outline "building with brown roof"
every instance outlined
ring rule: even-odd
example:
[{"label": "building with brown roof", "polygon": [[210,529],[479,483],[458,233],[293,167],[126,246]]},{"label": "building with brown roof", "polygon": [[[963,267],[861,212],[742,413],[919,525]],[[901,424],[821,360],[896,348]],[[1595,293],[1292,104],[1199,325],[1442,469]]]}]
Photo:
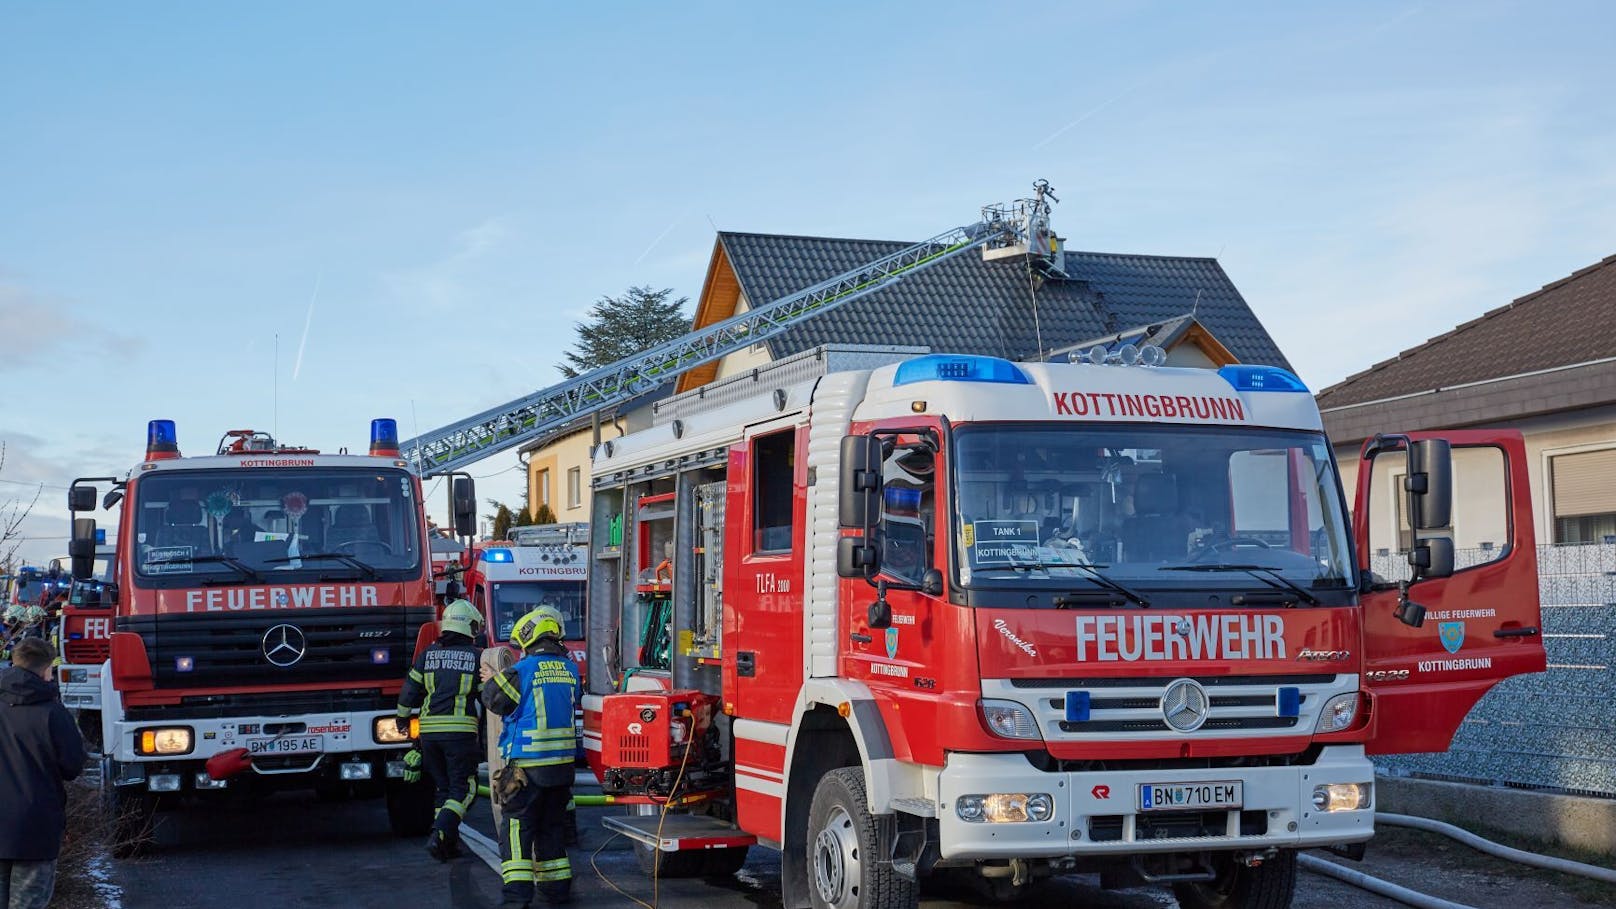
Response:
[{"label": "building with brown roof", "polygon": [[[1543,543],[1599,542],[1616,537],[1616,256],[1612,256],[1324,389],[1317,396],[1327,432],[1335,445],[1347,488],[1353,488],[1358,452],[1364,439],[1375,432],[1508,426],[1522,431],[1531,463],[1532,496],[1537,508],[1536,538]],[[1456,498],[1466,497],[1462,470],[1456,477]]]}]

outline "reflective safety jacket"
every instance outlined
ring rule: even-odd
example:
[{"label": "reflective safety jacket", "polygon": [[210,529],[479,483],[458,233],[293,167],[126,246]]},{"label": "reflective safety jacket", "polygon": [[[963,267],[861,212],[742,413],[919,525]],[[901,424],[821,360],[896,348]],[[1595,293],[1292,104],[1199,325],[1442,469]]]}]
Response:
[{"label": "reflective safety jacket", "polygon": [[425,650],[408,673],[399,697],[398,716],[408,718],[415,708],[420,708],[419,732],[423,735],[438,733],[478,733],[478,723],[475,705],[479,694],[478,669],[479,651],[468,638],[457,634],[445,634]]},{"label": "reflective safety jacket", "polygon": [[578,734],[574,724],[575,710],[581,699],[581,681],[576,666],[563,653],[541,652],[526,656],[492,680],[484,689],[483,702],[487,708],[506,717],[500,740],[501,755],[509,762],[521,767],[538,767],[573,763],[578,748]]}]

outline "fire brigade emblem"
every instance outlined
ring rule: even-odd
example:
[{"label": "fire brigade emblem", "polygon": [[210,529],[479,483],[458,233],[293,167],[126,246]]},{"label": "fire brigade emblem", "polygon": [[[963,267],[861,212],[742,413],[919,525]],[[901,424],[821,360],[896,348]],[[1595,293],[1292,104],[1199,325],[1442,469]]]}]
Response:
[{"label": "fire brigade emblem", "polygon": [[301,660],[306,653],[307,643],[305,635],[297,626],[285,623],[272,626],[264,635],[261,646],[265,658],[271,663],[279,667],[289,667]]},{"label": "fire brigade emblem", "polygon": [[1439,638],[1445,649],[1451,654],[1455,654],[1461,649],[1465,634],[1465,626],[1463,621],[1439,622]]},{"label": "fire brigade emblem", "polygon": [[885,643],[887,655],[889,659],[895,658],[898,647],[898,639],[899,633],[897,627],[888,627],[885,632]]}]

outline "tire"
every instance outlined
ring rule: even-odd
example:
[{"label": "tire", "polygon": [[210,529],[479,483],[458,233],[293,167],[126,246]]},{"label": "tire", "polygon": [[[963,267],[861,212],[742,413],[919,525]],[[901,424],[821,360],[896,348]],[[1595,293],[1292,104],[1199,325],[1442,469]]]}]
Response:
[{"label": "tire", "polygon": [[809,814],[806,863],[811,904],[816,909],[916,909],[919,897],[917,884],[897,874],[889,863],[877,862],[878,836],[875,818],[868,812],[868,800],[861,768],[838,768],[827,773],[816,786]]},{"label": "tire", "polygon": [[431,829],[434,818],[434,790],[430,784],[423,780],[415,783],[390,782],[386,791],[386,805],[390,826],[394,834],[403,837],[414,837],[423,836]]},{"label": "tire", "polygon": [[108,849],[115,858],[123,859],[141,857],[149,852],[155,840],[157,800],[155,796],[139,788],[108,786],[104,794],[110,818],[111,841]]},{"label": "tire", "polygon": [[1298,869],[1295,850],[1281,850],[1276,856],[1255,867],[1248,867],[1230,859],[1220,863],[1218,880],[1210,883],[1185,883],[1175,885],[1173,889],[1182,909],[1289,909],[1295,893]]}]

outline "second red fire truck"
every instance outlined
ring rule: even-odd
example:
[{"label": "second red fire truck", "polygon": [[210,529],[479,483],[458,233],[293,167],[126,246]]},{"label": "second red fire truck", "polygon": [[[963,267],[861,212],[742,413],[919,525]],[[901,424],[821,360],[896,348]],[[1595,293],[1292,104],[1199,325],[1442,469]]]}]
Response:
[{"label": "second red fire truck", "polygon": [[[920,879],[957,873],[1002,896],[1052,874],[1098,872],[1106,883],[1170,883],[1183,906],[1288,906],[1301,849],[1360,845],[1374,834],[1374,753],[1444,750],[1472,704],[1502,678],[1543,669],[1531,506],[1522,438],[1506,430],[1372,438],[1357,465],[1356,524],[1312,395],[1294,375],[1273,367],[1151,368],[1160,351],[1094,351],[1091,364],[1015,363],[990,357],[931,355],[806,378],[758,372],[662,408],[656,426],[600,446],[594,467],[585,747],[606,791],[638,813],[608,823],[660,857],[662,875],[734,870],[754,843],[780,850],[786,907],[915,906]],[[1456,569],[1451,494],[1454,466],[1504,494],[1496,518],[1503,544]],[[1410,576],[1391,580],[1370,572],[1370,527],[1402,523]]]}]

